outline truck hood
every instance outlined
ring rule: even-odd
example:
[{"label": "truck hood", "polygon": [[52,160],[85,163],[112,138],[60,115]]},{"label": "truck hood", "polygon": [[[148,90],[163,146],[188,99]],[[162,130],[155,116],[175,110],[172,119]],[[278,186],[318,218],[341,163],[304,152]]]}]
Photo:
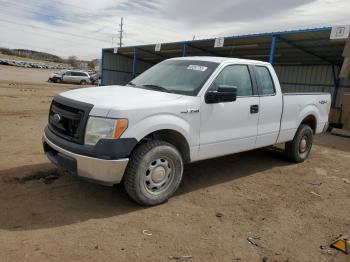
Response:
[{"label": "truck hood", "polygon": [[177,99],[183,96],[182,95],[156,91],[126,86],[101,86],[99,87],[85,88],[68,91],[60,94],[61,96],[78,101],[92,104],[95,106],[90,113],[90,115],[101,116],[107,116],[109,111],[112,109],[122,109],[135,107],[139,108],[143,106],[147,107],[156,103],[161,103]]}]

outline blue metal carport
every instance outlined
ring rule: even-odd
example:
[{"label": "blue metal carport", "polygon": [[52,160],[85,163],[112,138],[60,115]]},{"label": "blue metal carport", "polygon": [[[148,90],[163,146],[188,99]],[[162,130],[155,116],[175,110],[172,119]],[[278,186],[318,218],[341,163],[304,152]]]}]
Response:
[{"label": "blue metal carport", "polygon": [[123,85],[153,65],[165,59],[182,56],[215,56],[232,57],[267,61],[273,64],[279,77],[284,92],[309,92],[322,91],[331,92],[334,103],[339,105],[341,94],[346,91],[350,91],[350,80],[340,80],[338,76],[343,60],[342,53],[345,41],[334,41],[330,39],[331,27],[318,28],[242,35],[224,37],[224,46],[219,48],[214,47],[215,38],[167,43],[162,43],[160,51],[155,51],[155,44],[120,47],[115,54],[115,48],[106,48],[102,50],[102,85]]}]

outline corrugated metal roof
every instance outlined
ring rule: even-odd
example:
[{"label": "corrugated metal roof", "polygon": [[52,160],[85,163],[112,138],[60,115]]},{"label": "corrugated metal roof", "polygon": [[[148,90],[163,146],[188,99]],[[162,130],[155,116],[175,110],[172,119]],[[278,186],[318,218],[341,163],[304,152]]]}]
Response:
[{"label": "corrugated metal roof", "polygon": [[[321,28],[316,28],[264,33],[229,36],[225,37],[224,47],[220,48],[214,48],[215,38],[203,39],[188,41],[161,43],[161,51],[155,53],[155,44],[120,47],[117,53],[131,58],[135,49],[137,59],[154,64],[168,58],[183,56],[183,51],[188,56],[209,56],[230,57],[250,59],[265,61],[269,60],[272,36],[276,36],[276,50],[274,60],[274,64],[331,64],[340,65],[342,62],[342,52],[344,45],[344,41],[334,41],[330,40],[331,27],[325,27]],[[103,52],[113,52],[113,48],[105,48]]]}]

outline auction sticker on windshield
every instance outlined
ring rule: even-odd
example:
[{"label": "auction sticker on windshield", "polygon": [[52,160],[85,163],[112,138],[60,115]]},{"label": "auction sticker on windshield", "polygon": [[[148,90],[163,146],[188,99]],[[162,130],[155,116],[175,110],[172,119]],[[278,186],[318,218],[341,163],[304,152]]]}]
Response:
[{"label": "auction sticker on windshield", "polygon": [[207,67],[198,65],[190,65],[186,68],[189,70],[203,71],[201,72],[203,72],[207,70]]}]

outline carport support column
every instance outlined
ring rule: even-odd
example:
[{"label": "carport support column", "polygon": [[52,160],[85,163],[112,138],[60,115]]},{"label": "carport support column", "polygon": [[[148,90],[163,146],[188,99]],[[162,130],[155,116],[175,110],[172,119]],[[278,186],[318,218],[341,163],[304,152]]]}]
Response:
[{"label": "carport support column", "polygon": [[336,65],[332,65],[332,69],[334,84],[334,90],[332,96],[333,96],[332,99],[332,107],[335,107],[336,106],[336,102],[338,94],[339,86],[339,78],[336,73],[335,66]]},{"label": "carport support column", "polygon": [[276,45],[276,35],[273,35],[272,38],[270,50],[269,61],[270,64],[273,64],[274,60]]},{"label": "carport support column", "polygon": [[102,87],[104,84],[104,49],[102,49],[101,56],[101,63],[99,69],[100,72],[99,73],[101,77],[101,83]]},{"label": "carport support column", "polygon": [[185,57],[187,52],[187,47],[186,43],[183,43],[182,52],[182,56]]},{"label": "carport support column", "polygon": [[132,69],[132,77],[133,79],[136,75],[136,48],[133,48],[133,54]]}]

